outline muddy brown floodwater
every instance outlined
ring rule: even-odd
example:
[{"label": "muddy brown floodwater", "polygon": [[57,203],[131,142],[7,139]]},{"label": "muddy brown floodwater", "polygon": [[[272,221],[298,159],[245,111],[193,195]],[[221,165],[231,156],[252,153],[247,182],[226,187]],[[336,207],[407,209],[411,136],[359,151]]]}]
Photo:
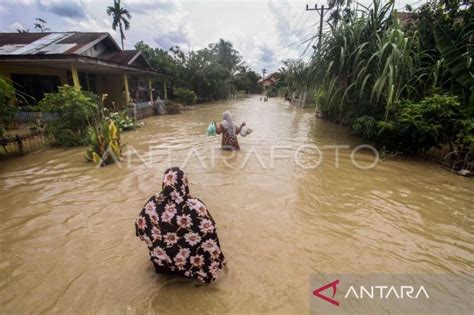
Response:
[{"label": "muddy brown floodwater", "polygon": [[[346,128],[315,118],[311,110],[294,109],[282,100],[261,101],[257,97],[197,106],[181,115],[149,117],[144,128],[124,134],[126,156],[120,167],[113,165],[97,170],[83,159],[84,148],[53,149],[0,163],[0,246],[0,313],[227,313],[307,313],[309,308],[308,278],[314,272],[353,273],[419,273],[432,272],[465,275],[468,282],[474,263],[474,181],[445,172],[438,165],[415,159],[399,159],[380,162],[371,170],[361,170],[351,163],[351,151],[362,141],[350,136]],[[212,286],[197,288],[185,280],[156,275],[148,258],[146,246],[135,237],[134,220],[149,196],[160,190],[161,175],[169,163],[183,166],[191,183],[191,192],[206,202],[216,220],[223,250],[229,261],[228,270]],[[211,119],[219,120],[224,110],[232,111],[237,121],[245,119],[254,132],[246,138],[239,138],[242,151],[235,155],[217,150],[221,139],[204,134]],[[354,157],[361,167],[371,164],[375,156],[369,151],[360,150]],[[351,149],[340,149],[337,168],[335,149],[326,146],[349,145]],[[320,155],[310,145],[316,145],[322,150]],[[318,167],[312,167],[321,155],[322,159]]]}]

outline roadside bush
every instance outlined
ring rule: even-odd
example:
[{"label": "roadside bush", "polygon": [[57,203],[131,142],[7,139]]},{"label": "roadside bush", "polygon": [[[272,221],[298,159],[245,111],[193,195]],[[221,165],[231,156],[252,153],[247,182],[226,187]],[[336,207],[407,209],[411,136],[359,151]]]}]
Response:
[{"label": "roadside bush", "polygon": [[166,113],[172,115],[176,114],[180,114],[181,112],[181,105],[178,103],[177,103],[170,101],[166,101],[165,103],[165,107]]},{"label": "roadside bush", "polygon": [[274,86],[270,86],[267,90],[266,93],[268,97],[274,97],[278,96],[278,91]]},{"label": "roadside bush", "polygon": [[14,89],[11,83],[4,78],[0,76],[0,136],[3,136],[4,133],[9,126],[13,119],[14,115],[18,108],[14,106],[9,102],[14,98],[15,92],[14,94]]},{"label": "roadside bush", "polygon": [[119,129],[123,131],[136,129],[138,126],[132,118],[128,116],[126,110],[125,111],[119,112],[111,112],[108,116],[115,124]]},{"label": "roadside bush", "polygon": [[181,102],[187,105],[191,105],[195,103],[196,103],[197,99],[195,92],[189,89],[183,88],[177,88],[175,89],[174,90],[174,94],[180,102]]},{"label": "roadside bush", "polygon": [[58,93],[47,93],[43,99],[38,103],[37,110],[56,113],[58,117],[48,125],[47,131],[54,136],[56,144],[63,146],[68,146],[83,145],[87,143],[87,131],[89,126],[96,124],[96,121],[101,120],[101,114],[99,106],[99,99],[97,95],[86,91],[82,91],[71,86],[66,85],[58,87]]},{"label": "roadside bush", "polygon": [[462,128],[461,120],[464,118],[461,109],[460,103],[456,97],[441,95],[436,95],[426,98],[418,103],[410,103],[403,105],[397,122],[400,126],[401,135],[410,139],[410,152],[427,150],[433,147],[439,147],[440,144],[454,144],[457,135]]},{"label": "roadside bush", "polygon": [[442,145],[447,144],[452,148],[469,145],[473,138],[473,129],[472,119],[468,118],[459,101],[456,97],[445,95],[434,95],[424,99],[418,103],[406,102],[400,104],[400,109],[393,120],[385,121],[378,121],[376,124],[377,135],[373,138],[369,138],[373,135],[372,131],[373,121],[366,116],[356,119],[353,126],[355,126],[354,133],[363,136],[365,135],[367,140],[375,140],[379,145],[383,144],[389,151],[394,151],[412,154],[429,150],[434,147],[438,148]]},{"label": "roadside bush", "polygon": [[375,140],[378,132],[378,129],[377,122],[374,117],[370,116],[363,116],[356,119],[355,119],[352,125],[352,134],[358,136],[359,136],[370,141]]},{"label": "roadside bush", "polygon": [[55,144],[65,147],[71,147],[86,144],[86,139],[82,138],[82,137],[79,133],[60,124],[54,123],[47,128],[47,132],[51,133],[54,137]]}]

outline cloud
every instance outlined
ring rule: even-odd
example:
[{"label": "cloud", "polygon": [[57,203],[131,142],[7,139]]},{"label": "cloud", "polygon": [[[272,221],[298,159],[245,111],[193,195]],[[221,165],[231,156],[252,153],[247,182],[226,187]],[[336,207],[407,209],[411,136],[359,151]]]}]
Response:
[{"label": "cloud", "polygon": [[275,52],[269,48],[268,47],[264,47],[261,51],[260,60],[262,63],[267,64],[273,63],[275,60]]},{"label": "cloud", "polygon": [[9,13],[9,10],[7,8],[0,5],[0,15],[5,15]]},{"label": "cloud", "polygon": [[23,26],[23,24],[19,22],[15,22],[11,24],[7,27],[7,29],[8,31],[15,32],[18,30],[26,30],[27,28]]},{"label": "cloud", "polygon": [[268,2],[268,6],[276,21],[276,27],[281,41],[287,41],[291,34],[291,25],[289,20],[289,16],[290,7],[288,2],[279,2],[276,4],[272,1]]},{"label": "cloud", "polygon": [[69,26],[67,30],[72,31],[95,32],[109,32],[113,36],[117,34],[111,29],[111,22],[105,18],[101,20],[97,19],[88,16],[85,18],[80,20],[76,20],[73,18],[66,18],[66,23],[64,24]]},{"label": "cloud", "polygon": [[65,17],[77,19],[81,19],[86,17],[87,15],[84,9],[84,4],[79,0],[59,1],[61,0],[38,0],[37,4],[41,10],[47,11],[52,13],[61,17]]},{"label": "cloud", "polygon": [[[121,5],[132,12],[131,27],[126,33],[125,48],[131,49],[137,41],[143,41],[154,47],[160,47],[166,50],[175,45],[188,46],[195,50],[203,48],[221,38],[231,41],[247,63],[257,71],[264,67],[270,72],[278,68],[282,60],[301,57],[306,45],[299,45],[302,41],[317,32],[317,27],[310,27],[315,21],[317,17],[315,13],[305,11],[306,1],[298,0],[291,1],[285,0],[257,1],[251,0],[199,1],[121,0]],[[34,31],[34,19],[39,16],[48,22],[48,27],[53,31],[74,31],[109,32],[119,44],[120,40],[119,32],[111,30],[111,18],[106,13],[106,7],[113,4],[113,0],[0,0],[0,29],[6,31],[14,31],[22,25]],[[310,56],[311,47],[305,55]]]},{"label": "cloud", "polygon": [[157,11],[174,11],[177,7],[176,3],[171,1],[164,1],[142,0],[127,0],[122,2],[122,5],[126,8],[132,13],[147,14],[152,14]]},{"label": "cloud", "polygon": [[178,30],[174,31],[169,31],[168,33],[157,35],[153,37],[154,42],[161,48],[165,50],[167,50],[172,47],[177,45],[180,46],[189,44],[190,40],[188,34],[182,30]]}]

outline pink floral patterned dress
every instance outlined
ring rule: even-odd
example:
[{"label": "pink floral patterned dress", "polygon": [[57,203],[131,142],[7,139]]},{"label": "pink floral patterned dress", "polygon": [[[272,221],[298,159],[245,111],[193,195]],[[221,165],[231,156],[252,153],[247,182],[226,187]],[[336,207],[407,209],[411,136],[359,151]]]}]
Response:
[{"label": "pink floral patterned dress", "polygon": [[150,258],[154,265],[157,273],[178,274],[190,278],[194,278],[203,283],[213,282],[225,264],[225,258],[222,252],[216,232],[216,225],[210,213],[202,201],[190,195],[187,180],[183,171],[176,167],[166,170],[163,181],[162,191],[149,199],[135,222],[137,236],[146,243],[150,252]]}]

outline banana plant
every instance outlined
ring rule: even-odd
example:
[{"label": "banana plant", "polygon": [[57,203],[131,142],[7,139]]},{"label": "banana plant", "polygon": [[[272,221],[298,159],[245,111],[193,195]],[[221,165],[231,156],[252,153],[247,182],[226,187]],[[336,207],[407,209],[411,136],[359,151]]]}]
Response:
[{"label": "banana plant", "polygon": [[89,128],[89,147],[86,152],[85,156],[87,160],[94,163],[95,165],[102,166],[115,162],[121,158],[120,131],[112,120],[109,120],[104,122],[102,126],[98,128]]}]

